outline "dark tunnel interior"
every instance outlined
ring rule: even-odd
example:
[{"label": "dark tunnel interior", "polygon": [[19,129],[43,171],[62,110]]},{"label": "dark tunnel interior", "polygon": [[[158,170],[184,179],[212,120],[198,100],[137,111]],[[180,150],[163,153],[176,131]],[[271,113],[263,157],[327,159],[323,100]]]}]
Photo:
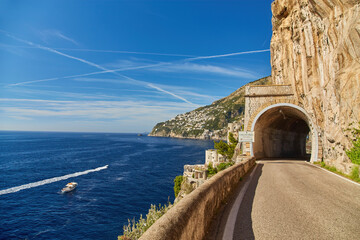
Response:
[{"label": "dark tunnel interior", "polygon": [[306,142],[310,131],[307,118],[305,114],[295,108],[286,106],[278,106],[270,109],[263,113],[258,119],[255,124],[254,133],[255,131],[255,141],[253,144],[253,151],[254,155],[257,159],[268,158],[298,158],[305,159],[310,158],[306,152]]}]

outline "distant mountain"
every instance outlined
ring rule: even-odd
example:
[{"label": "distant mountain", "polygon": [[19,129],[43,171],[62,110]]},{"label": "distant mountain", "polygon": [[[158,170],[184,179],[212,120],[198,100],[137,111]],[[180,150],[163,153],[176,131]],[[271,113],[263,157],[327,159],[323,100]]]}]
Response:
[{"label": "distant mountain", "polygon": [[271,84],[271,76],[268,76],[244,85],[228,96],[214,102],[210,105],[198,108],[190,112],[178,115],[172,119],[167,121],[158,123],[153,129],[149,135],[150,136],[185,138],[202,139],[226,139],[227,127],[228,123],[242,121],[244,113],[245,103],[245,86],[250,85],[267,85]]}]

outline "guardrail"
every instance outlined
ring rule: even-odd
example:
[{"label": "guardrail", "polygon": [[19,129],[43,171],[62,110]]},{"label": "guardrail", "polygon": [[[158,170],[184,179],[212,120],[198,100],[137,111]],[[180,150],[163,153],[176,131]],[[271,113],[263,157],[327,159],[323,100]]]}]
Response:
[{"label": "guardrail", "polygon": [[153,240],[170,239],[174,240],[179,239],[184,239],[189,240],[204,239],[209,228],[212,220],[215,216],[226,199],[238,185],[241,177],[243,177],[255,164],[255,158],[250,158],[218,173],[201,185],[201,186],[185,197],[152,225],[142,236],[139,240]]}]

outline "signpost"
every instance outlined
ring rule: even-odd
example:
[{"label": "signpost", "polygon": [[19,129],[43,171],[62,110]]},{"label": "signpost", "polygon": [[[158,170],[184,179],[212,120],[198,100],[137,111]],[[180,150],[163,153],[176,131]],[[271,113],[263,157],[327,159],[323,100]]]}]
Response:
[{"label": "signpost", "polygon": [[239,137],[238,141],[241,142],[254,142],[254,132],[252,131],[240,131],[239,133]]}]

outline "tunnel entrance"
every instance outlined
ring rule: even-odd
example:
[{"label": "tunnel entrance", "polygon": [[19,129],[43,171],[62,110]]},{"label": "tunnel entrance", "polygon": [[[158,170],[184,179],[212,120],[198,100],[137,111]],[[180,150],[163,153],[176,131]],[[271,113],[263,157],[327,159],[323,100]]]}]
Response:
[{"label": "tunnel entrance", "polygon": [[305,110],[295,105],[289,104],[275,104],[265,109],[257,115],[252,125],[252,131],[254,131],[255,141],[252,145],[251,153],[258,159],[271,158],[286,158],[303,159],[316,161],[317,156],[311,156],[317,146],[315,141],[313,141],[314,136],[317,136],[313,129]]}]

